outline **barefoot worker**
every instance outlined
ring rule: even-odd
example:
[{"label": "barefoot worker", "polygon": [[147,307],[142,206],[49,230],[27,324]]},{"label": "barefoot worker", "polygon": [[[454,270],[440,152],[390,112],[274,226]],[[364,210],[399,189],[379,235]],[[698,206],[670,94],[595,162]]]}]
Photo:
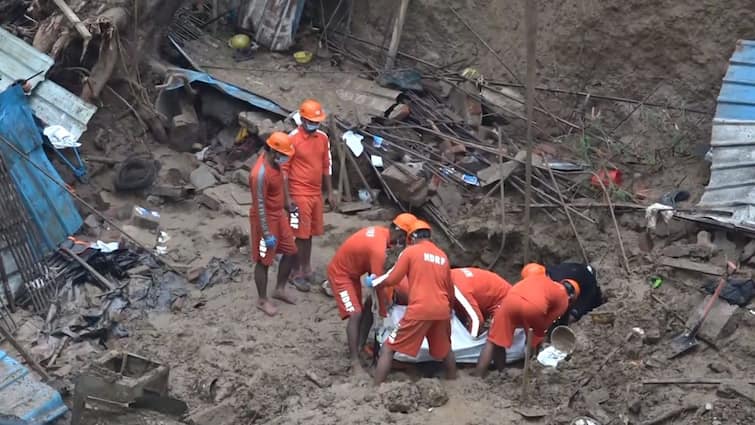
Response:
[{"label": "barefoot worker", "polygon": [[322,186],[324,182],[328,200],[331,206],[335,208],[336,200],[332,185],[332,160],[328,135],[319,128],[326,117],[320,102],[309,99],[302,102],[299,110],[301,125],[289,134],[296,153],[289,162],[282,167],[284,172],[287,207],[291,212],[298,215],[292,218],[292,225],[298,250],[298,258],[292,278],[292,283],[299,291],[309,292],[312,281],[311,259],[312,237],[324,235],[324,207]]},{"label": "barefoot worker", "polygon": [[[347,339],[353,371],[360,369],[358,354],[359,326],[362,314],[362,291],[360,279],[364,274],[383,275],[386,256],[386,250],[390,247],[403,246],[410,228],[416,219],[412,214],[404,213],[397,216],[389,227],[373,226],[361,229],[348,238],[338,249],[328,267],[328,277],[339,312],[342,320],[347,319]],[[385,317],[389,297],[381,287],[377,292],[380,314]]]},{"label": "barefoot worker", "polygon": [[580,287],[576,281],[568,279],[561,281],[555,281],[548,277],[543,266],[536,264],[527,264],[522,271],[523,279],[509,290],[500,306],[496,311],[492,320],[487,342],[480,356],[477,366],[476,374],[480,376],[486,376],[490,364],[494,359],[497,370],[501,370],[505,364],[505,349],[510,348],[513,342],[513,336],[516,328],[533,329],[533,340],[529,342],[531,347],[537,347],[543,339],[547,330],[551,325],[568,311],[569,305],[579,297]]},{"label": "barefoot worker", "polygon": [[458,317],[464,322],[472,337],[477,337],[488,319],[492,318],[495,312],[502,302],[511,287],[510,283],[495,273],[482,269],[470,267],[456,268],[451,270],[451,278],[455,288],[455,311]]},{"label": "barefoot worker", "polygon": [[250,208],[250,237],[252,260],[256,263],[254,276],[259,298],[256,306],[269,316],[275,315],[277,310],[267,297],[268,268],[272,264],[278,253],[282,254],[278,272],[277,285],[272,297],[293,305],[293,298],[286,294],[286,284],[293,266],[297,250],[284,206],[283,177],[280,168],[295,152],[288,135],[281,132],[274,132],[269,137],[263,150],[250,173],[249,182],[252,198],[252,204]]},{"label": "barefoot worker", "polygon": [[423,341],[426,337],[429,345],[429,353],[433,358],[443,361],[448,379],[454,379],[456,375],[455,355],[451,350],[451,312],[454,289],[450,275],[450,265],[447,255],[431,241],[431,230],[429,224],[418,219],[410,229],[410,245],[400,255],[395,266],[380,278],[369,276],[364,280],[367,287],[378,285],[396,286],[406,275],[409,284],[408,293],[409,300],[405,315],[382,346],[375,374],[375,384],[378,385],[384,381],[391,368],[395,351],[415,358],[419,352]]}]

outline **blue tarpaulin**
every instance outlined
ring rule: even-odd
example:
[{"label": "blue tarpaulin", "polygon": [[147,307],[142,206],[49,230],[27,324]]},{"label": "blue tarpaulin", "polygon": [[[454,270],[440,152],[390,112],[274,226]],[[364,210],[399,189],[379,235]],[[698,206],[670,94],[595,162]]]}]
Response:
[{"label": "blue tarpaulin", "polygon": [[63,415],[67,410],[59,393],[49,386],[41,382],[31,374],[29,370],[5,352],[0,350],[0,414],[18,418],[28,425],[40,425],[48,423]]},{"label": "blue tarpaulin", "polygon": [[[235,98],[248,103],[253,106],[278,115],[284,117],[288,115],[288,112],[278,104],[266,98],[262,97],[233,85],[217,79],[206,73],[179,68],[171,68],[170,74],[178,75],[185,77],[189,84],[197,82],[209,85]],[[180,78],[175,78],[164,88],[167,90],[174,90],[184,86],[184,80]]]},{"label": "blue tarpaulin", "polygon": [[[58,245],[82,226],[82,220],[69,193],[62,187],[55,184],[43,173],[37,167],[56,178],[58,182],[64,183],[44,152],[42,135],[34,119],[27,97],[20,86],[14,84],[0,94],[0,154],[9,170],[17,190],[32,220],[38,228],[42,246],[35,247],[43,254],[56,249]],[[12,144],[32,161],[29,162],[6,143]]]}]

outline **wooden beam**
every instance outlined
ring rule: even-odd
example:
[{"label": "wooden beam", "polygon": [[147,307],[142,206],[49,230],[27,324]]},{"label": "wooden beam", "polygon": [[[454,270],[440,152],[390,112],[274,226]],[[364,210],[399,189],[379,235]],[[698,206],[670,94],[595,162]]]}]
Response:
[{"label": "wooden beam", "polygon": [[395,20],[391,39],[388,52],[388,56],[386,62],[385,70],[389,71],[393,68],[398,51],[401,36],[409,3],[409,0],[400,0],[400,4],[398,14]]}]

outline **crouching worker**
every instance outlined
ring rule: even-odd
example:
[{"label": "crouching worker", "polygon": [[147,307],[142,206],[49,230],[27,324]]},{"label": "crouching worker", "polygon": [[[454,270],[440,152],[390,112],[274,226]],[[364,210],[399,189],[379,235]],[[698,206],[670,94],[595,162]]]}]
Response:
[{"label": "crouching worker", "polygon": [[603,301],[602,291],[597,282],[595,270],[589,264],[579,263],[562,263],[555,265],[546,267],[546,274],[553,280],[558,281],[569,279],[576,281],[580,288],[580,296],[570,307],[568,314],[563,315],[557,324],[560,325],[567,325],[579,320],[594,309],[602,305]]},{"label": "crouching worker", "polygon": [[289,224],[288,216],[284,209],[284,199],[283,178],[280,168],[295,152],[287,134],[280,132],[274,132],[269,137],[264,148],[250,173],[249,182],[252,198],[252,205],[250,209],[250,238],[252,259],[255,264],[254,278],[259,298],[256,307],[269,316],[274,316],[278,311],[267,297],[268,269],[278,253],[282,254],[278,272],[277,283],[272,297],[287,303],[294,304],[294,300],[286,292],[286,283],[295,260],[296,248],[293,232]]},{"label": "crouching worker", "polygon": [[479,268],[466,267],[451,269],[451,278],[455,288],[455,302],[454,309],[460,319],[464,322],[472,337],[477,337],[488,319],[492,318],[494,314],[511,288],[510,284],[504,279],[495,273]]},{"label": "crouching worker", "polygon": [[[404,245],[410,227],[416,219],[412,214],[405,213],[397,216],[389,227],[372,226],[360,230],[351,236],[340,246],[328,267],[328,277],[339,312],[341,319],[348,319],[347,326],[347,338],[353,371],[360,370],[358,345],[360,324],[362,313],[362,295],[360,279],[363,274],[383,275],[386,256],[386,251],[389,247]],[[381,316],[385,316],[389,297],[385,293],[384,288],[379,288],[377,292],[380,311]]]},{"label": "crouching worker", "polygon": [[505,366],[506,349],[511,347],[515,328],[532,329],[534,338],[529,342],[531,347],[537,347],[543,340],[547,331],[551,325],[568,311],[570,303],[574,302],[579,296],[580,290],[578,283],[572,280],[555,281],[546,275],[544,267],[536,264],[528,264],[522,271],[523,279],[512,287],[508,292],[493,317],[488,336],[488,340],[479,358],[476,371],[477,376],[485,376],[492,360],[499,371]]},{"label": "crouching worker", "polygon": [[450,267],[447,255],[431,241],[431,230],[429,225],[421,220],[417,220],[410,230],[410,245],[400,255],[395,266],[379,279],[375,275],[366,276],[365,285],[372,288],[376,285],[396,286],[406,275],[409,285],[407,310],[401,321],[382,346],[374,377],[376,385],[382,384],[391,368],[395,351],[415,358],[419,352],[424,339],[428,340],[430,356],[443,361],[448,379],[454,379],[456,375],[455,357],[451,349],[451,311],[454,291],[450,276]]}]

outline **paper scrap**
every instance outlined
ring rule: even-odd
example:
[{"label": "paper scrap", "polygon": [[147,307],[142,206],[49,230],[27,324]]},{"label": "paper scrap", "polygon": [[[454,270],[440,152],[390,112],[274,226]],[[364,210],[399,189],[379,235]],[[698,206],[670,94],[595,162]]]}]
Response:
[{"label": "paper scrap", "polygon": [[384,166],[382,157],[381,157],[377,155],[371,155],[371,159],[372,165],[376,167],[383,168]]},{"label": "paper scrap", "polygon": [[358,157],[363,153],[364,149],[362,144],[363,136],[350,130],[342,134],[342,138],[355,156]]},{"label": "paper scrap", "polygon": [[107,243],[100,240],[95,241],[97,242],[90,244],[90,248],[98,250],[104,253],[109,253],[115,251],[119,249],[119,242],[113,242]]},{"label": "paper scrap", "polygon": [[557,349],[553,346],[549,346],[541,351],[537,356],[538,362],[545,366],[555,368],[558,364],[560,362],[566,358],[568,354]]}]

